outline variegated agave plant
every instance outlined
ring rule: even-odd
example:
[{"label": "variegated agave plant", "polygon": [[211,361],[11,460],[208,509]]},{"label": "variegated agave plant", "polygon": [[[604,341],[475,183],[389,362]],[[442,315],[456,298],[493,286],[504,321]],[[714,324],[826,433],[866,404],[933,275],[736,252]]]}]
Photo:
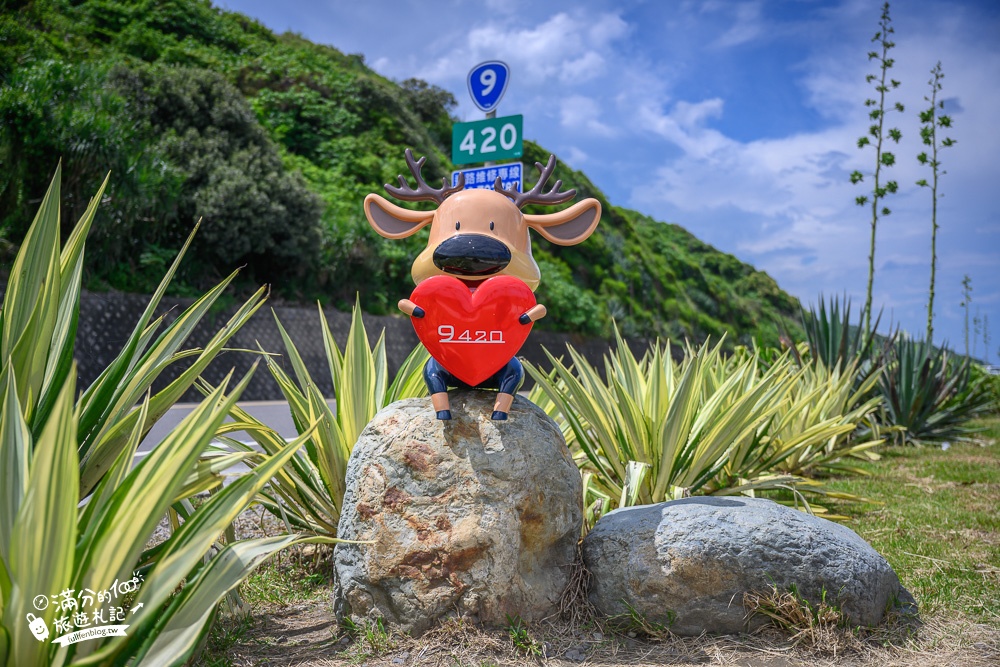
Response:
[{"label": "variegated agave plant", "polygon": [[[309,433],[269,455],[242,453],[211,459],[201,458],[249,379],[249,374],[225,394],[229,379],[209,395],[154,451],[133,467],[135,448],[159,417],[185,392],[241,325],[260,307],[265,297],[263,289],[252,296],[202,350],[182,349],[189,334],[234,277],[230,276],[187,309],[161,333],[152,315],[183,254],[182,249],[118,357],[89,388],[78,394],[73,356],[85,240],[104,191],[102,187],[62,248],[59,239],[59,173],[58,169],[12,269],[0,315],[0,648],[0,665],[15,666],[135,664],[182,665],[194,654],[221,599],[271,553],[298,542],[323,538],[290,535],[221,544],[218,537],[301,445]],[[91,595],[132,577],[141,572],[143,584],[132,592],[126,634],[66,644],[36,640],[31,627],[56,634],[57,604],[41,604],[46,597]],[[188,500],[193,494],[220,487],[219,471],[244,458],[259,464],[254,472],[223,488],[196,509]],[[166,367],[185,357],[194,362],[165,388],[152,395],[150,386]],[[147,549],[157,523],[171,512],[185,521],[163,543]]]},{"label": "variegated agave plant", "polygon": [[873,403],[856,410],[842,394],[853,394],[849,382],[822,389],[807,369],[798,368],[787,353],[764,365],[758,352],[739,348],[733,355],[724,354],[721,342],[688,349],[680,363],[672,360],[668,347],[656,342],[640,360],[636,358],[616,331],[617,350],[605,358],[604,376],[569,345],[570,365],[546,352],[554,370],[547,374],[532,365],[527,367],[536,384],[529,397],[558,421],[584,477],[586,520],[591,523],[609,508],[654,503],[694,494],[747,494],[780,489],[790,491],[796,502],[813,511],[825,511],[809,503],[806,495],[831,495],[816,481],[803,476],[809,466],[834,469],[842,458],[863,453],[879,441],[849,444],[845,435],[876,408]]}]

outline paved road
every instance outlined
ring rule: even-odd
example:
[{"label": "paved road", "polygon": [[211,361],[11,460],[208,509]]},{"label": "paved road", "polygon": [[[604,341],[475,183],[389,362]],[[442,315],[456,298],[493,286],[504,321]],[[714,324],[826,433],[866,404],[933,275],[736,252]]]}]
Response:
[{"label": "paved road", "polygon": [[[260,401],[258,402],[240,402],[239,406],[253,416],[276,430],[279,434],[287,439],[291,439],[297,436],[287,402],[281,401]],[[137,453],[138,458],[146,455],[165,438],[167,434],[189,414],[198,405],[193,403],[185,404],[175,404],[154,426],[141,444]],[[236,432],[232,437],[248,443],[250,439],[244,432]],[[235,473],[246,471],[247,467],[242,464],[229,469],[228,472]],[[331,407],[335,407],[335,401],[329,400]]]},{"label": "paved road", "polygon": [[[283,436],[288,438],[296,435],[287,402],[281,401],[262,401],[258,402],[240,402],[239,406],[256,418],[275,429]],[[173,405],[151,430],[144,442],[140,447],[140,451],[147,451],[157,444],[197,406],[193,403],[182,403]],[[331,405],[335,404],[330,400]]]}]

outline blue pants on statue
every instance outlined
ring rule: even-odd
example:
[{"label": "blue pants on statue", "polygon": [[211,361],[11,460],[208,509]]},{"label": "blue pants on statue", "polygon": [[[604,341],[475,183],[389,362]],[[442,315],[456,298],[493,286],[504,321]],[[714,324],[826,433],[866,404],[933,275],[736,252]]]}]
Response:
[{"label": "blue pants on statue", "polygon": [[432,357],[425,364],[423,373],[426,384],[431,394],[446,392],[449,387],[458,388],[482,388],[497,389],[499,392],[514,395],[524,382],[524,371],[522,365],[516,357],[512,359],[500,370],[475,387],[472,387],[457,379]]}]

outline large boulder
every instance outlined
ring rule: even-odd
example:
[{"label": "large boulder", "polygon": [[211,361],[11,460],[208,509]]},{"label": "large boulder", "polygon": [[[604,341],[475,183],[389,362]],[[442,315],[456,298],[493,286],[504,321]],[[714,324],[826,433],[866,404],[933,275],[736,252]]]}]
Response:
[{"label": "large boulder", "polygon": [[845,526],[780,505],[769,500],[744,497],[694,497],[652,505],[616,510],[601,518],[583,542],[584,563],[592,575],[590,599],[601,612],[610,615],[627,614],[630,606],[648,620],[668,627],[676,634],[733,633],[754,629],[767,621],[760,614],[747,621],[743,603],[744,592],[767,592],[773,584],[782,593],[792,588],[815,605],[826,594],[826,601],[838,606],[851,624],[876,625],[892,605],[906,605],[908,611],[915,611],[912,597],[902,586],[888,562],[865,541]]},{"label": "large boulder", "polygon": [[555,613],[570,572],[582,526],[582,482],[557,425],[539,408],[522,397],[516,397],[507,421],[491,421],[495,392],[451,392],[452,421],[438,421],[429,399],[406,399],[382,409],[362,433],[349,460],[338,537],[371,542],[335,546],[336,578],[335,607],[339,617],[380,616],[416,636],[442,617],[457,614],[485,624],[504,624],[508,613],[530,622]]}]

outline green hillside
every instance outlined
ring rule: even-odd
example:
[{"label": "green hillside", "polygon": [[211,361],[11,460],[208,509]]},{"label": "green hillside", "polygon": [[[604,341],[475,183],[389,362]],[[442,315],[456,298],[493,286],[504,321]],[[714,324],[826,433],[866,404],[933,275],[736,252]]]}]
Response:
[{"label": "green hillside", "polygon": [[[404,147],[429,158],[424,170],[428,181],[449,174],[453,95],[421,80],[389,81],[366,67],[363,59],[291,34],[277,35],[255,21],[196,0],[118,2],[114,0],[67,1],[8,2],[0,20],[0,248],[5,264],[24,233],[58,159],[63,159],[64,227],[74,222],[110,168],[112,182],[88,246],[87,284],[93,289],[150,290],[197,219],[204,219],[179,289],[196,291],[242,265],[244,286],[270,281],[281,299],[349,305],[358,293],[365,311],[390,313],[396,300],[410,292],[409,265],[426,239],[425,232],[404,242],[383,240],[370,229],[360,208],[364,196],[405,172]],[[612,205],[587,177],[561,162],[555,176],[584,196],[600,198],[606,210],[597,233],[582,245],[563,249],[535,239],[536,258],[544,276],[538,295],[551,314],[541,324],[550,329],[606,336],[614,319],[626,334],[700,338],[730,332],[731,340],[776,342],[780,325],[794,332],[798,304],[767,275],[699,241],[682,228]],[[547,150],[527,141],[524,162],[545,161]]]}]

